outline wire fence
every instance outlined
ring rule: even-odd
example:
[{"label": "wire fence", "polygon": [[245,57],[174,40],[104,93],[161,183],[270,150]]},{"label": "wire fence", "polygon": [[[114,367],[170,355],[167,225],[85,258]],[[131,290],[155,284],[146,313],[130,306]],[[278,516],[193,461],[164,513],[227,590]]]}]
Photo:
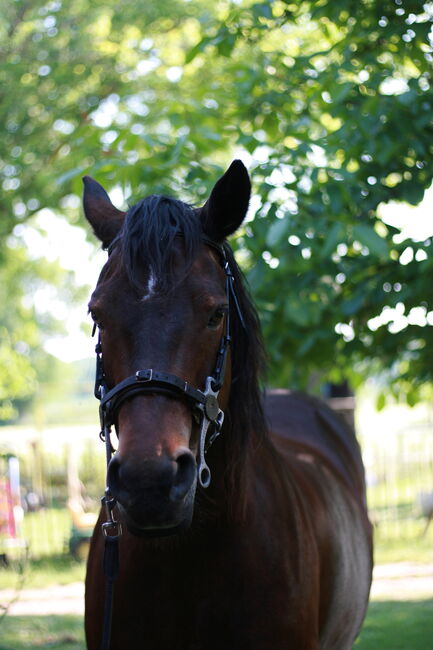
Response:
[{"label": "wire fence", "polygon": [[[103,445],[99,441],[95,426],[54,428],[39,431],[16,428],[12,430],[0,432],[0,450],[7,445],[19,460],[19,478],[20,490],[19,499],[13,504],[13,515],[15,519],[15,541],[9,531],[8,540],[0,534],[0,557],[2,544],[8,550],[3,555],[19,554],[25,546],[28,550],[29,556],[34,559],[67,553],[82,539],[89,538],[104,487],[105,477],[105,463]],[[10,473],[3,471],[6,481],[11,481]]]},{"label": "wire fence", "polygon": [[[89,512],[96,513],[99,507],[99,498],[103,492],[105,471],[104,452],[95,435],[95,429],[91,427],[87,429],[47,432],[21,440],[21,447],[17,454],[20,460],[22,520],[18,522],[18,534],[28,547],[31,557],[36,558],[69,552],[73,536],[89,535],[91,530]],[[367,492],[371,518],[376,529],[376,538],[383,542],[397,540],[412,540],[423,536],[433,513],[433,427],[429,422],[412,426],[386,436],[380,435],[361,439],[367,479]]]},{"label": "wire fence", "polygon": [[422,423],[412,425],[383,438],[380,434],[375,438],[362,441],[364,462],[366,467],[367,485],[367,493],[371,519],[375,526],[377,536],[381,539],[391,540],[402,539],[408,540],[425,535],[433,515],[433,428],[431,423]]}]

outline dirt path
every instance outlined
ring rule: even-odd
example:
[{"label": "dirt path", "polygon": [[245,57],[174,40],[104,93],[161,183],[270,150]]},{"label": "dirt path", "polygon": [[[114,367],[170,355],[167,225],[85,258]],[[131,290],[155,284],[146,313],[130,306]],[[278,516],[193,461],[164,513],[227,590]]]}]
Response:
[{"label": "dirt path", "polygon": [[[8,615],[17,616],[23,616],[32,615],[36,616],[51,615],[62,615],[66,614],[83,615],[84,611],[84,584],[80,582],[64,585],[51,586],[43,589],[24,589],[20,592],[19,597],[9,608]],[[14,590],[2,590],[0,593],[0,606],[5,606],[14,598],[15,594]]]},{"label": "dirt path", "polygon": [[[377,566],[374,571],[374,577],[371,595],[373,600],[404,600],[433,599],[433,564],[417,564],[404,562]],[[43,589],[25,589],[21,591],[19,598],[9,609],[9,615],[16,616],[35,615],[33,616],[74,614],[81,616],[84,612],[84,587],[82,583],[74,583],[64,586],[53,586]],[[8,604],[14,597],[14,590],[1,590],[0,595],[0,607]]]},{"label": "dirt path", "polygon": [[433,599],[433,564],[419,564],[407,562],[393,563],[395,564],[378,565],[374,570],[371,597],[374,600],[410,600]]}]

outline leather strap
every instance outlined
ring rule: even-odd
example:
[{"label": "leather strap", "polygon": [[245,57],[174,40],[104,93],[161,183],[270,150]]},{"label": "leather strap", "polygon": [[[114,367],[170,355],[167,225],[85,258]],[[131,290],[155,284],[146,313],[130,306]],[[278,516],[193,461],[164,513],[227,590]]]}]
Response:
[{"label": "leather strap", "polygon": [[101,400],[100,407],[100,414],[106,426],[111,426],[114,422],[116,415],[124,401],[133,397],[138,394],[151,393],[163,393],[178,397],[183,397],[192,403],[193,406],[202,405],[206,408],[207,398],[203,392],[191,386],[185,381],[174,375],[149,369],[137,371],[135,375],[129,377],[122,381],[113,388],[107,392]]}]

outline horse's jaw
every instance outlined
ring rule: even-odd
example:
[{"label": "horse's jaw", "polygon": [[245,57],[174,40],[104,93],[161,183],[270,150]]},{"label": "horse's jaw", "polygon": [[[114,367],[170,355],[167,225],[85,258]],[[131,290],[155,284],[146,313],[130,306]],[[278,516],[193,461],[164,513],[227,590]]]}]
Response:
[{"label": "horse's jaw", "polygon": [[192,517],[188,520],[186,520],[175,526],[169,527],[149,528],[136,525],[132,520],[125,520],[126,526],[129,533],[136,537],[147,538],[160,538],[174,536],[181,534],[190,528]]}]

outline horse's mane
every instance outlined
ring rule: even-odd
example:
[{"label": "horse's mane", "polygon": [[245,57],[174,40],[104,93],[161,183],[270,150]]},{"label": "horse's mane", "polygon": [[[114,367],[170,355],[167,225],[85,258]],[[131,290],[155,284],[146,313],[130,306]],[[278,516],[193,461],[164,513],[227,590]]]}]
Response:
[{"label": "horse's mane", "polygon": [[[178,200],[164,196],[153,195],[142,200],[128,210],[122,229],[112,245],[120,249],[121,263],[132,285],[139,289],[144,269],[151,270],[161,291],[170,291],[186,276],[196,256],[203,237],[202,225],[195,209]],[[225,242],[224,247],[234,278],[235,289],[245,324],[245,329],[240,321],[233,304],[231,305],[232,349],[232,383],[229,403],[225,418],[223,439],[226,446],[226,466],[228,486],[237,489],[244,484],[242,480],[244,463],[247,457],[249,443],[254,439],[256,443],[265,440],[267,428],[262,403],[262,393],[259,382],[264,370],[264,355],[259,320],[249,295],[243,275],[236,262],[230,246]],[[179,256],[176,257],[176,277],[174,273],[174,261],[180,234],[184,243],[183,268],[179,271]]]}]

